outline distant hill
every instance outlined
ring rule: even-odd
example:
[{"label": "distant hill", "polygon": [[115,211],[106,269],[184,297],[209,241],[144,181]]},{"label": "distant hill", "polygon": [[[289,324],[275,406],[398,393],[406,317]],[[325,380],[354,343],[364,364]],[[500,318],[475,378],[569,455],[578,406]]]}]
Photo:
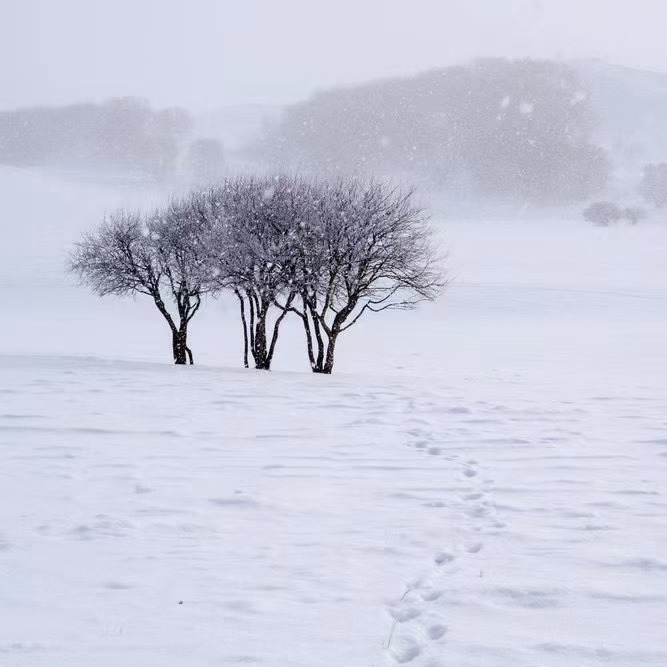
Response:
[{"label": "distant hill", "polygon": [[414,75],[325,90],[288,107],[259,104],[228,106],[195,117],[180,109],[155,110],[142,100],[127,98],[92,104],[0,112],[0,164],[68,170],[89,180],[134,180],[175,175],[183,181],[183,172],[192,171],[193,147],[218,139],[223,169],[242,169],[276,164],[300,170],[364,170],[374,174],[395,176],[453,192],[475,192],[491,199],[515,191],[520,200],[545,200],[552,191],[566,191],[565,202],[596,196],[610,182],[611,194],[633,195],[645,163],[667,161],[667,74],[609,64],[599,60],[564,62],[489,59],[465,66],[436,69]]},{"label": "distant hill", "polygon": [[[437,69],[407,77],[380,80],[322,91],[282,110],[272,107],[259,123],[256,111],[244,122],[250,138],[256,132],[255,146],[265,161],[302,170],[365,172],[398,176],[457,192],[545,201],[560,190],[562,202],[586,199],[604,190],[606,181],[614,191],[634,192],[643,164],[667,160],[667,74],[623,67],[596,60],[561,62],[523,60],[485,59],[462,66]],[[227,112],[233,126],[234,113]],[[611,182],[605,177],[605,163]]]},{"label": "distant hill", "polygon": [[610,152],[615,163],[623,165],[667,160],[667,74],[609,64],[598,60],[587,60],[573,63],[589,93],[592,106],[600,121],[596,133],[600,140]]},{"label": "distant hill", "polygon": [[609,171],[607,155],[594,136],[597,120],[589,97],[574,66],[547,60],[483,58],[464,65],[442,68],[404,77],[396,77],[322,91],[288,108],[260,139],[259,151],[268,162],[284,167],[319,173],[351,173],[405,178],[437,191],[454,193],[458,196],[552,204],[580,201],[604,189]]},{"label": "distant hill", "polygon": [[147,101],[137,98],[127,97],[111,99],[99,104],[87,103],[74,104],[62,107],[39,107],[0,112],[0,164],[22,167],[45,167],[103,169],[163,179],[174,173],[180,153],[190,131],[191,121],[189,114],[181,108],[153,109]]}]

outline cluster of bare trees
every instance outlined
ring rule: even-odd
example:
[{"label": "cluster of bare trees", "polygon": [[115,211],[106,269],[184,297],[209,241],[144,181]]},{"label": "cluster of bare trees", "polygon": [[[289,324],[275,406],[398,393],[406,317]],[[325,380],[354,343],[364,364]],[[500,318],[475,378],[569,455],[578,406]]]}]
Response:
[{"label": "cluster of bare trees", "polygon": [[366,313],[394,309],[411,309],[423,300],[433,300],[444,283],[426,214],[413,202],[413,193],[379,182],[344,179],[321,181],[283,175],[234,177],[208,189],[171,202],[167,207],[145,214],[122,210],[109,216],[96,231],[86,235],[71,252],[70,269],[99,295],[141,293],[151,298],[171,329],[174,363],[194,363],[188,344],[188,327],[205,297],[231,291],[238,300],[244,345],[244,364],[247,368],[251,357],[257,369],[270,369],[284,319],[290,315],[302,321],[308,359],[314,373],[332,373],[337,339]]},{"label": "cluster of bare trees", "polygon": [[583,216],[585,220],[599,226],[607,226],[618,221],[625,220],[634,226],[647,217],[646,211],[640,207],[627,207],[623,208],[610,201],[599,201],[592,204],[583,210]]}]

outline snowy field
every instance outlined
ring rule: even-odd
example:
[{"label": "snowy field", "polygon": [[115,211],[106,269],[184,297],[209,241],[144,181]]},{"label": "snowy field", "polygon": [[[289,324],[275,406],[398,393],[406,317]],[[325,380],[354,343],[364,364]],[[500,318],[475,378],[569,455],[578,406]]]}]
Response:
[{"label": "snowy field", "polygon": [[234,304],[208,303],[192,325],[195,368],[171,366],[168,330],[150,303],[95,299],[63,275],[64,253],[82,229],[94,225],[108,208],[158,197],[127,188],[58,182],[49,176],[5,169],[0,171],[5,237],[0,248],[0,471],[0,667],[221,667],[244,664],[271,667],[370,667],[405,664],[417,667],[666,667],[667,658],[667,224],[655,221],[633,228],[594,229],[577,220],[501,223],[436,220],[449,254],[450,288],[438,302],[415,313],[374,316],[341,339],[338,373],[329,379],[307,373],[299,329],[286,330],[273,373],[241,370],[239,331]]}]

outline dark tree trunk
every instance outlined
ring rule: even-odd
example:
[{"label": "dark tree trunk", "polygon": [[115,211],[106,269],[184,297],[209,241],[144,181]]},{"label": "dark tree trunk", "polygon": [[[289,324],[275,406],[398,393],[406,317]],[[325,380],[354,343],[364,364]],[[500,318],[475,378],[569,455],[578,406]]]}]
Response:
[{"label": "dark tree trunk", "polygon": [[243,329],[244,345],[243,359],[244,367],[247,368],[249,367],[248,357],[249,353],[249,346],[248,325],[246,316],[245,311],[245,302],[243,296],[238,292],[236,292],[238,298],[240,302],[241,317]]},{"label": "dark tree trunk", "polygon": [[[187,330],[180,330],[181,329],[172,332],[172,342],[174,363],[178,365],[184,365],[188,363],[188,357],[189,349],[187,346]],[[192,363],[192,357],[190,351],[190,363]]]},{"label": "dark tree trunk", "polygon": [[288,299],[285,308],[275,322],[273,328],[270,345],[269,346],[267,359],[268,361],[268,368],[271,365],[277,344],[280,326],[287,315],[289,311],[288,310],[291,306],[294,296],[292,294]]},{"label": "dark tree trunk", "polygon": [[313,341],[308,316],[306,312],[302,313],[304,314],[300,314],[306,335],[307,349],[308,358],[311,369],[315,369],[316,364],[313,347]]},{"label": "dark tree trunk", "polygon": [[315,333],[317,344],[317,357],[316,364],[318,368],[322,368],[324,360],[324,356],[326,347],[319,322],[316,320],[314,320],[314,325]]},{"label": "dark tree trunk", "polygon": [[321,354],[317,356],[323,358],[318,360],[318,361],[313,368],[313,372],[321,374],[331,374],[333,370],[335,357],[335,349],[338,333],[331,333],[328,337],[326,346],[322,345]]},{"label": "dark tree trunk", "polygon": [[320,373],[324,372],[323,370],[325,358],[326,346],[322,332],[322,328],[319,321],[317,312],[312,305],[309,306],[310,314],[310,320],[312,321],[317,349],[317,355],[314,361],[311,365],[313,372]]},{"label": "dark tree trunk", "polygon": [[255,326],[254,343],[252,350],[253,358],[255,362],[255,368],[261,370],[269,370],[271,361],[269,357],[267,347],[266,324],[266,312],[263,310],[258,313]]},{"label": "dark tree trunk", "polygon": [[322,373],[327,374],[331,374],[333,370],[334,363],[335,347],[337,339],[338,334],[332,334],[329,338],[326,355],[326,359],[323,368]]}]

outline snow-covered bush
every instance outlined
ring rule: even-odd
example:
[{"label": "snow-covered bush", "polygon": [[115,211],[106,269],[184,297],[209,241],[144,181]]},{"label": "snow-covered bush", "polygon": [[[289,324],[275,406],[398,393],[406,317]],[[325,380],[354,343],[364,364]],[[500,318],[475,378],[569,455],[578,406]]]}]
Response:
[{"label": "snow-covered bush", "polygon": [[592,204],[583,211],[583,216],[585,220],[600,226],[606,226],[613,222],[616,222],[624,217],[623,211],[614,203],[607,201],[600,201]]},{"label": "snow-covered bush", "polygon": [[647,217],[647,213],[645,209],[640,207],[627,207],[622,210],[622,217],[627,220],[630,224],[635,225]]}]

